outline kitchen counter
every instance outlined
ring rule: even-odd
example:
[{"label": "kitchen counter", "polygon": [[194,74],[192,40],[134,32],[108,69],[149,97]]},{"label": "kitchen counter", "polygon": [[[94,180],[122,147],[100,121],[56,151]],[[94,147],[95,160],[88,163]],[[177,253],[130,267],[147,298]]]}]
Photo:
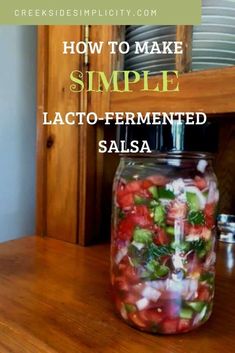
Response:
[{"label": "kitchen counter", "polygon": [[174,336],[156,336],[140,332],[123,323],[114,313],[110,297],[109,274],[109,247],[101,245],[84,248],[48,238],[34,237],[27,237],[9,242],[0,245],[0,353],[87,353],[107,353],[111,352],[124,353],[203,353],[235,352],[235,246],[220,243],[218,251],[216,292],[214,312],[210,320],[203,326],[197,330],[186,334]]}]

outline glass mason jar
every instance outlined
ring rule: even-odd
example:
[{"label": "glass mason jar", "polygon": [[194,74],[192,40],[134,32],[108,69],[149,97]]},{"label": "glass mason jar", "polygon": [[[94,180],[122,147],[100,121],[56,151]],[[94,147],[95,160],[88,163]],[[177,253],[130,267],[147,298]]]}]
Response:
[{"label": "glass mason jar", "polygon": [[216,178],[212,166],[211,155],[199,153],[178,153],[170,152],[163,154],[158,153],[149,157],[122,157],[115,178],[113,186],[113,205],[111,259],[111,272],[114,302],[118,312],[127,323],[141,330],[155,333],[170,334],[186,332],[196,328],[208,320],[212,311],[214,291],[215,263],[215,242],[216,238],[215,229],[215,216],[219,195]]}]

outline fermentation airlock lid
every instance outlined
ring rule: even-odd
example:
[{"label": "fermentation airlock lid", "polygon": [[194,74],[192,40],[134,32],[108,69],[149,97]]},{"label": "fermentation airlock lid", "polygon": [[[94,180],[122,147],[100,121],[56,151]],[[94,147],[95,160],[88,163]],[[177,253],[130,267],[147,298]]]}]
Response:
[{"label": "fermentation airlock lid", "polygon": [[215,153],[218,149],[218,124],[215,122],[207,122],[202,125],[186,125],[185,122],[179,123],[178,120],[174,120],[173,124],[161,125],[148,125],[144,124],[140,125],[119,125],[117,128],[117,142],[120,148],[120,141],[125,140],[125,148],[131,148],[130,141],[137,140],[140,144],[143,140],[147,141],[152,152],[173,152],[177,151],[198,152],[206,152]]}]

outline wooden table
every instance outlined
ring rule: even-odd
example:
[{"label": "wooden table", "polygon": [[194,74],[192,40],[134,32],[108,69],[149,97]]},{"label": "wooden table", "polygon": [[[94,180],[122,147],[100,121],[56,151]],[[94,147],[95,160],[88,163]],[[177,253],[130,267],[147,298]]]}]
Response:
[{"label": "wooden table", "polygon": [[33,237],[28,237],[12,241],[0,245],[0,353],[53,353],[57,352],[66,353],[81,353],[86,352],[99,353],[146,353],[235,353],[235,247],[228,244],[219,244],[217,286],[214,313],[208,323],[199,329],[191,333],[175,336],[156,336],[140,332],[129,327],[115,316],[110,298],[109,275],[109,247],[101,245],[87,248],[83,248],[47,238]]}]

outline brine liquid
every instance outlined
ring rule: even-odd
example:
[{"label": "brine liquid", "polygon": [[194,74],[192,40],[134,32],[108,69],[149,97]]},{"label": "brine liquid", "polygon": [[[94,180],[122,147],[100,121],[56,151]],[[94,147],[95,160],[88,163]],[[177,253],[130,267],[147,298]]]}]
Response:
[{"label": "brine liquid", "polygon": [[144,177],[136,172],[132,177],[119,176],[114,183],[114,206],[112,236],[112,282],[115,305],[122,318],[130,324],[142,330],[151,332],[168,334],[186,332],[197,327],[206,321],[211,313],[214,293],[215,237],[215,213],[218,200],[218,192],[215,180],[207,175],[196,171],[194,175],[181,178],[152,173]]}]

